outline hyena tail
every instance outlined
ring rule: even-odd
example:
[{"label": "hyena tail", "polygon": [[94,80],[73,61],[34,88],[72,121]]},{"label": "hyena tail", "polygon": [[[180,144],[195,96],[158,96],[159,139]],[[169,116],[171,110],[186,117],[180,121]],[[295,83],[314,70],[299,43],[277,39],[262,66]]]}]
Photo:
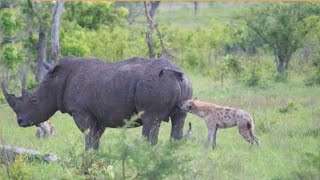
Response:
[{"label": "hyena tail", "polygon": [[248,127],[250,137],[252,138],[257,145],[259,145],[260,141],[259,138],[257,138],[253,132],[254,128],[252,123],[247,123],[247,129]]}]

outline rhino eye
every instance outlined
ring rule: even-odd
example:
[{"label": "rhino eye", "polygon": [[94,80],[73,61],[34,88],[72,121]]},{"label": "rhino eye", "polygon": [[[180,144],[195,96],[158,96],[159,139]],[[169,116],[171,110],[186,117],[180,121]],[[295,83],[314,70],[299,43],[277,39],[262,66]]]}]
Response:
[{"label": "rhino eye", "polygon": [[31,99],[30,100],[32,104],[37,104],[39,102],[37,98],[35,97],[31,97]]}]

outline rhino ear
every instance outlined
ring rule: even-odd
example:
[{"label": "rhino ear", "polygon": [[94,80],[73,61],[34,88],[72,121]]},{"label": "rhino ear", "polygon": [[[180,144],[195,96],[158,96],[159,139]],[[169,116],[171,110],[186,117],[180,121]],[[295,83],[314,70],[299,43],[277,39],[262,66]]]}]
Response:
[{"label": "rhino ear", "polygon": [[52,77],[56,75],[56,74],[59,70],[60,68],[61,70],[61,66],[59,65],[57,65],[55,66],[48,71],[48,74]]},{"label": "rhino ear", "polygon": [[173,71],[177,77],[180,81],[183,81],[183,77],[184,73],[181,71],[169,68],[163,68],[159,73],[159,77],[161,77],[163,75],[164,71],[169,70],[169,71]]}]

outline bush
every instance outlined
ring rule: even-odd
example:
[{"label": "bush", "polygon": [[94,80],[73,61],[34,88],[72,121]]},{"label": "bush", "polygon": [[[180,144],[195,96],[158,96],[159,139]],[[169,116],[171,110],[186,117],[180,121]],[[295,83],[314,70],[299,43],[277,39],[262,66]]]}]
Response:
[{"label": "bush", "polygon": [[305,80],[305,84],[308,86],[316,85],[320,85],[320,58],[318,55],[313,61],[312,66],[313,64],[313,67],[311,71],[310,76]]},{"label": "bush", "polygon": [[5,44],[1,49],[1,57],[0,59],[3,61],[4,65],[10,69],[15,69],[21,62],[25,60],[24,54],[23,54],[18,51],[21,51],[21,44]]},{"label": "bush", "polygon": [[276,73],[275,77],[274,78],[275,82],[287,82],[288,78],[288,72],[286,72],[278,73],[280,72]]},{"label": "bush", "polygon": [[298,108],[296,104],[294,102],[290,101],[289,103],[288,101],[288,104],[284,106],[278,108],[278,111],[281,113],[288,113],[288,112],[297,110]]},{"label": "bush", "polygon": [[229,71],[230,71],[236,76],[237,76],[242,72],[243,68],[240,61],[239,60],[239,59],[232,55],[228,55],[225,57],[226,63],[227,68],[228,66]]},{"label": "bush", "polygon": [[260,70],[255,67],[250,67],[246,69],[242,74],[241,81],[246,85],[250,87],[254,87],[260,85],[261,85],[262,74]]},{"label": "bush", "polygon": [[18,156],[13,163],[10,163],[8,169],[9,167],[9,175],[10,179],[19,180],[27,180],[32,179],[31,176],[30,167],[27,165],[23,156]]},{"label": "bush", "polygon": [[180,152],[184,150],[183,142],[171,141],[166,141],[165,143],[159,142],[156,146],[152,146],[143,138],[133,139],[128,137],[126,128],[123,128],[121,133],[115,136],[112,141],[108,144],[107,150],[101,151],[88,151],[77,155],[73,157],[76,161],[82,158],[82,162],[80,166],[77,162],[74,164],[72,161],[67,162],[72,166],[76,165],[80,174],[84,175],[89,179],[122,179],[126,178],[139,179],[162,179],[166,177],[173,176],[184,177],[188,169],[187,164],[192,158],[191,152],[185,153],[181,156]]}]

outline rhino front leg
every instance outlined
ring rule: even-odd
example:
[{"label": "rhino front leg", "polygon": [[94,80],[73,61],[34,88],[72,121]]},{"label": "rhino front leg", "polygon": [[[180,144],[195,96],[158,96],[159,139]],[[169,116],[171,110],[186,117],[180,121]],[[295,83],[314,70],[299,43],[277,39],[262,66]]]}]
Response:
[{"label": "rhino front leg", "polygon": [[72,115],[74,119],[76,124],[81,131],[82,132],[85,134],[85,148],[86,150],[93,149],[98,149],[99,147],[99,142],[100,138],[104,132],[105,128],[103,127],[99,127],[98,123],[91,117],[89,115],[82,113],[73,113]]},{"label": "rhino front leg", "polygon": [[171,138],[179,140],[183,137],[183,130],[185,119],[187,115],[187,113],[185,112],[179,112],[171,116],[172,129],[171,130]]},{"label": "rhino front leg", "polygon": [[95,150],[99,148],[99,144],[100,140],[101,137],[104,132],[105,128],[100,129],[96,128],[89,128],[89,130],[88,134],[85,135],[85,141],[86,145],[85,148],[87,150],[91,149],[95,149]]}]

